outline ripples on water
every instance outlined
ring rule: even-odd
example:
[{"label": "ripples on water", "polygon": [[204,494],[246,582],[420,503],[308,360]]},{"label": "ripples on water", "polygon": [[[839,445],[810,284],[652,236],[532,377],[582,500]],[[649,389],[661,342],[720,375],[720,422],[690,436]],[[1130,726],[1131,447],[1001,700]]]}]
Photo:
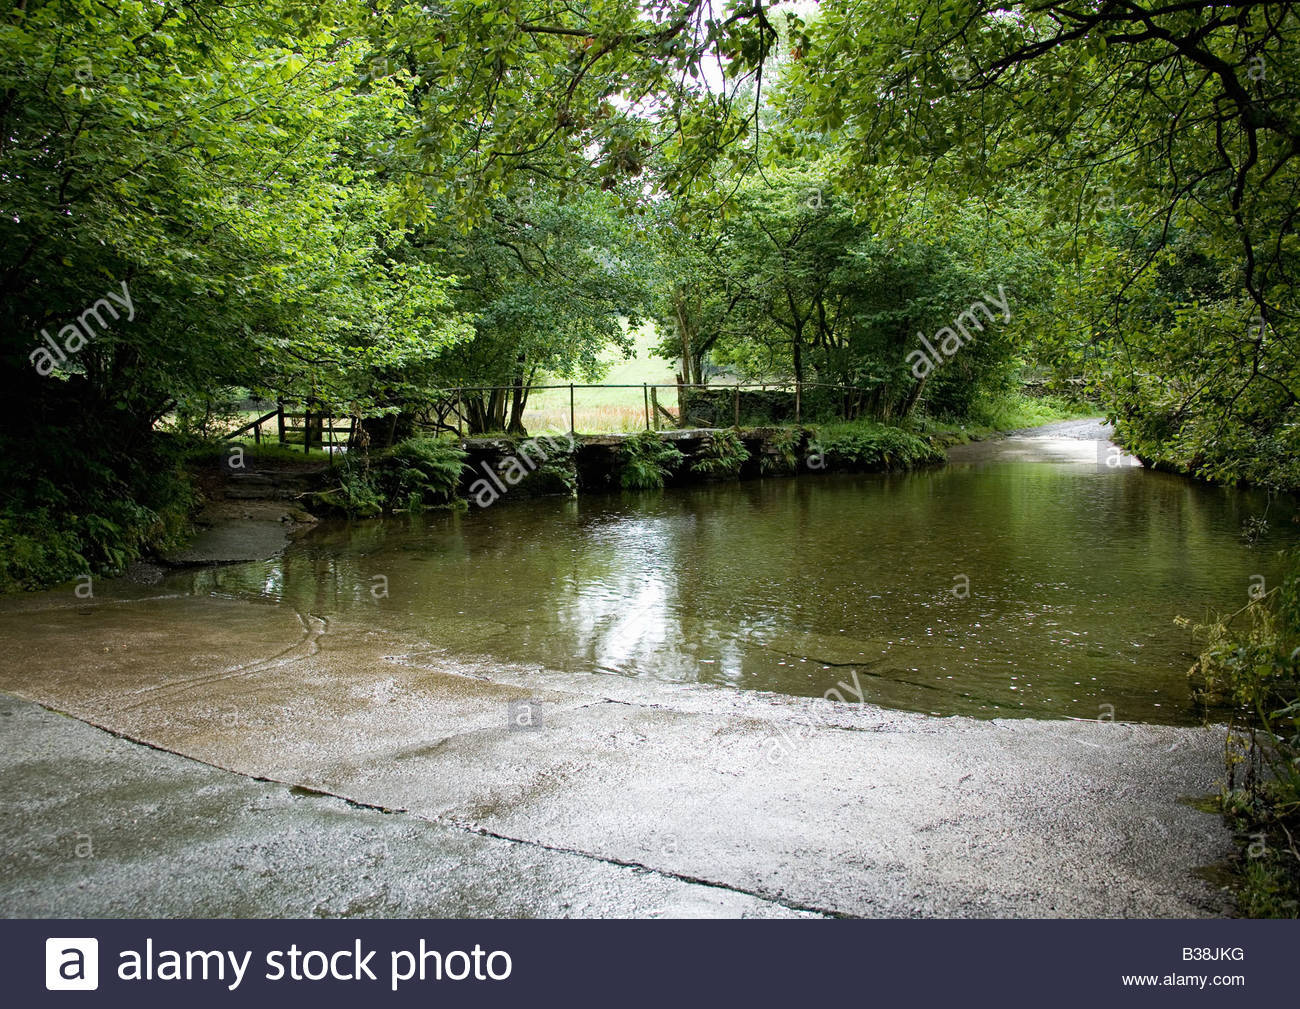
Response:
[{"label": "ripples on water", "polygon": [[[1242,606],[1253,574],[1277,576],[1277,550],[1296,541],[1296,526],[1274,501],[1270,535],[1254,548],[1240,542],[1242,520],[1265,509],[1264,498],[1136,469],[1069,463],[989,462],[910,474],[780,479],[633,495],[500,503],[486,510],[346,524],[328,522],[277,560],[193,575],[196,591],[282,599],[321,616],[348,615],[400,632],[417,644],[557,670],[614,673],[818,696],[857,675],[870,702],[938,714],[1065,716],[1176,723],[1196,722],[1185,673],[1195,655],[1191,638],[1172,621]],[[371,594],[376,574],[388,578],[386,599]]]}]

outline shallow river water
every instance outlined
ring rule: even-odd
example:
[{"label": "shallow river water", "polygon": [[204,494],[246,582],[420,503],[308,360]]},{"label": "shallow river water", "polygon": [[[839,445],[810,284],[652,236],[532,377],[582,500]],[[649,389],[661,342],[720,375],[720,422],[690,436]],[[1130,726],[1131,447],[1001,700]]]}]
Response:
[{"label": "shallow river water", "polygon": [[502,501],[489,509],[354,523],[324,523],[276,560],[171,577],[195,593],[282,601],[319,616],[347,615],[456,656],[557,670],[711,683],[803,695],[826,693],[932,714],[1100,718],[1182,724],[1198,722],[1185,673],[1195,654],[1191,635],[1173,620],[1242,606],[1256,574],[1270,586],[1278,571],[1277,551],[1298,539],[1289,507],[1271,504],[1268,534],[1253,547],[1240,539],[1243,520],[1266,511],[1263,496],[1200,485],[1172,476],[1102,463],[1094,441],[1026,451],[1013,441],[957,454],[947,468],[897,475],[818,476],[565,500]]}]

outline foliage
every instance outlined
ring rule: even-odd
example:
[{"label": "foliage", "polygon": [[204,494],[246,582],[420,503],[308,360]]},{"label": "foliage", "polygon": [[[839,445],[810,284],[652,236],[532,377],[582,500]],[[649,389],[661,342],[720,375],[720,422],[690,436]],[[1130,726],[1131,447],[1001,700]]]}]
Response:
[{"label": "foliage", "polygon": [[628,438],[623,442],[620,449],[621,463],[620,484],[625,489],[658,489],[664,486],[665,481],[683,462],[683,454],[672,444],[655,433],[648,431]]},{"label": "foliage", "polygon": [[458,278],[452,297],[456,309],[473,321],[473,338],[443,352],[437,363],[438,384],[449,387],[496,386],[495,390],[464,393],[469,433],[503,432],[525,434],[522,419],[533,383],[541,376],[588,381],[598,379],[607,366],[603,352],[614,347],[629,355],[633,346],[628,326],[636,327],[646,306],[643,253],[648,241],[632,220],[617,216],[613,199],[597,191],[563,201],[533,190],[490,201],[491,216],[469,233],[461,233],[450,221],[421,230],[420,240],[432,262]]},{"label": "foliage", "polygon": [[798,467],[799,451],[804,439],[804,432],[801,428],[786,427],[776,429],[768,435],[767,444],[773,451],[763,453],[760,462],[760,472],[764,474],[794,474]]},{"label": "foliage", "polygon": [[738,432],[730,430],[718,430],[711,432],[701,447],[690,467],[693,472],[715,477],[735,477],[739,475],[741,468],[749,458],[749,452]]},{"label": "foliage", "polygon": [[[706,356],[751,378],[779,377],[846,387],[834,397],[841,417],[901,418],[921,405],[940,413],[963,414],[977,397],[1006,389],[1017,364],[1016,339],[1051,289],[1041,281],[1042,259],[1005,243],[1004,227],[991,228],[968,212],[938,236],[883,211],[864,227],[864,208],[833,188],[828,168],[816,164],[773,168],[732,188],[726,221],[665,228],[672,245],[660,267],[666,273],[656,311],[667,332],[658,353],[668,357],[692,356],[684,373],[697,383],[707,377]],[[930,375],[916,376],[912,354],[922,347],[919,336],[950,326],[968,312],[971,339]],[[1008,317],[969,311],[1009,290]]]},{"label": "foliage", "polygon": [[[403,95],[394,85],[357,88],[356,64],[364,54],[317,5],[281,0],[250,6],[204,0],[179,6],[28,3],[0,14],[0,156],[4,211],[0,216],[0,429],[6,433],[5,461],[24,459],[34,492],[11,494],[4,507],[14,515],[45,515],[23,532],[24,585],[64,576],[78,556],[95,572],[111,570],[170,532],[176,502],[185,498],[161,444],[163,428],[186,435],[210,415],[192,407],[232,386],[351,404],[357,410],[382,407],[394,372],[407,381],[469,330],[447,302],[447,281],[423,263],[401,261],[402,233],[389,221],[393,187],[358,151],[401,116]],[[86,340],[46,375],[37,370],[45,333],[65,347]],[[106,312],[107,293],[116,293],[131,306]]]},{"label": "foliage", "polygon": [[[688,190],[719,154],[758,120],[746,86],[779,43],[778,24],[800,24],[797,16],[777,13],[769,2],[746,6],[683,0],[590,0],[561,5],[544,0],[442,0],[433,19],[428,8],[398,0],[377,0],[362,26],[371,38],[369,77],[377,81],[408,74],[419,85],[412,95],[417,127],[392,142],[390,156],[413,169],[404,209],[417,223],[432,214],[430,206],[445,195],[468,223],[482,223],[492,200],[533,180],[554,181],[561,194],[593,190],[618,192],[629,205],[643,201],[648,174],[669,191]],[[722,82],[704,69],[708,63],[727,70]],[[671,128],[671,136],[656,135],[656,122]],[[667,147],[671,155],[654,158]]]},{"label": "foliage", "polygon": [[1035,355],[1063,372],[1087,373],[1136,454],[1202,477],[1296,487],[1291,431],[1300,388],[1295,274],[1299,267],[1295,195],[1300,183],[1300,65],[1294,58],[1300,27],[1292,5],[1256,2],[1235,4],[953,3],[829,0],[798,41],[804,57],[789,64],[777,103],[790,124],[788,147],[811,158],[833,145],[842,188],[872,205],[898,192],[919,191],[941,229],[972,194],[1002,212],[1024,205],[1040,218],[1037,226],[1021,228],[1022,241],[1048,254],[1057,305],[1035,342]]},{"label": "foliage", "polygon": [[[651,314],[663,326],[661,351],[687,384],[705,381],[711,368],[852,387],[834,402],[840,417],[911,423],[923,415],[977,427],[1010,423],[1002,406],[1027,364],[1090,385],[1134,452],[1154,464],[1215,480],[1300,489],[1296,197],[1300,181],[1299,24],[1290,4],[1191,5],[827,0],[805,21],[774,2],[447,0],[438,3],[196,0],[182,5],[19,3],[0,17],[0,424],[9,454],[59,439],[67,449],[29,455],[34,491],[6,490],[5,514],[34,519],[6,529],[25,585],[81,565],[107,571],[172,531],[182,489],[155,485],[162,433],[208,433],[215,403],[232,387],[321,404],[388,441],[405,439],[423,413],[445,429],[455,407],[438,387],[501,386],[496,392],[458,397],[472,430],[520,433],[531,387],[543,376],[595,378],[629,342],[623,322]],[[924,377],[908,366],[921,334],[934,334],[1000,285],[1013,296],[1014,318],[992,324]],[[30,356],[118,287],[134,305],[44,376]],[[381,488],[356,456],[351,512],[394,506],[391,494],[436,499],[430,487]],[[841,451],[856,466],[924,456],[913,446],[866,440]]]},{"label": "foliage", "polygon": [[1099,416],[1097,405],[1085,400],[1054,395],[1028,396],[1021,393],[1007,393],[1002,395],[982,397],[973,404],[966,417],[972,428],[1003,432],[1045,425],[1057,421]]},{"label": "foliage", "polygon": [[827,468],[850,470],[885,470],[902,469],[945,461],[945,454],[926,440],[901,428],[868,421],[859,421],[822,426],[812,429],[809,444],[810,451],[821,456]]},{"label": "foliage", "polygon": [[1227,756],[1227,783],[1222,799],[1224,813],[1250,840],[1242,873],[1245,910],[1258,915],[1300,917],[1300,854],[1295,839],[1300,830],[1300,556],[1291,556],[1291,570],[1278,587],[1256,596],[1240,611],[1193,628],[1202,642],[1201,652],[1191,671],[1199,696],[1211,704],[1228,704],[1233,712]]},{"label": "foliage", "polygon": [[569,497],[576,497],[578,492],[578,476],[575,459],[571,452],[559,458],[552,457],[527,478],[524,484],[530,491],[539,495],[559,495]]},{"label": "foliage", "polygon": [[418,437],[405,440],[372,456],[359,452],[345,454],[338,468],[339,486],[317,493],[312,499],[318,507],[342,512],[352,517],[371,517],[386,512],[417,512],[427,508],[451,505],[457,503],[459,485],[464,466],[465,453],[457,443],[444,439]]},{"label": "foliage", "polygon": [[34,478],[30,449],[0,435],[0,592],[36,589],[86,575],[115,574],[144,553],[177,545],[189,529],[188,515],[196,497],[180,466],[181,448],[170,441],[154,441],[132,456],[107,445],[88,447],[54,437],[44,445],[44,471],[63,474],[67,480],[61,486],[39,472]]}]

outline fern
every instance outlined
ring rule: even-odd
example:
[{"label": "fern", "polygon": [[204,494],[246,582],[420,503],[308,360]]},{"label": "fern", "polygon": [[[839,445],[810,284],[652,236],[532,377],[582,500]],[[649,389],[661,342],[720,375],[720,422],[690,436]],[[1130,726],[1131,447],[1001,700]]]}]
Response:
[{"label": "fern", "polygon": [[760,462],[760,471],[764,474],[791,474],[797,471],[798,463],[798,451],[803,439],[803,431],[798,428],[779,428],[767,440],[767,446],[772,450],[763,452]]},{"label": "fern", "polygon": [[743,441],[735,431],[721,430],[712,433],[705,441],[691,467],[694,472],[719,477],[735,477],[739,475],[742,466],[749,459],[749,453]]},{"label": "fern", "polygon": [[814,433],[822,454],[832,469],[869,470],[904,468],[944,461],[944,453],[925,440],[901,428],[870,422],[855,422],[836,425],[828,425]]},{"label": "fern", "polygon": [[626,489],[656,489],[664,487],[665,478],[681,465],[684,457],[678,449],[652,432],[644,432],[626,440],[621,448],[622,468],[620,478],[621,486]]}]

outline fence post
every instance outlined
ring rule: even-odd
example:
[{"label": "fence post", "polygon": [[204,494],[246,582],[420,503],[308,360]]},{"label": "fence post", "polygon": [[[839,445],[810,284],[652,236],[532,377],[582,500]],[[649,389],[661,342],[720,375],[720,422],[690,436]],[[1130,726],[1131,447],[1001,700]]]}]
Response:
[{"label": "fence post", "polygon": [[304,455],[309,454],[310,446],[311,424],[311,410],[307,408],[304,414],[304,426],[303,430],[304,446]]},{"label": "fence post", "polygon": [[463,394],[461,389],[457,387],[456,394],[457,433],[458,437],[463,437],[463,423],[462,402]]},{"label": "fence post", "polygon": [[574,401],[574,386],[571,382],[569,386],[570,396],[570,407],[571,423],[570,434],[576,434],[576,425]]},{"label": "fence post", "polygon": [[797,378],[795,385],[795,417],[797,425],[801,424],[801,382]]},{"label": "fence post", "polygon": [[660,420],[659,413],[660,409],[657,397],[657,385],[650,387],[650,395],[652,410],[652,415],[654,423],[654,428],[657,432],[660,428]]},{"label": "fence post", "polygon": [[735,387],[734,400],[734,423],[736,428],[740,427],[740,386],[738,382]]},{"label": "fence post", "polygon": [[277,409],[278,439],[280,444],[283,445],[286,439],[285,424],[284,405],[282,400],[277,400]]},{"label": "fence post", "polygon": [[649,398],[648,383],[643,383],[643,395],[645,406],[646,428],[647,432],[651,430],[650,403]]}]

